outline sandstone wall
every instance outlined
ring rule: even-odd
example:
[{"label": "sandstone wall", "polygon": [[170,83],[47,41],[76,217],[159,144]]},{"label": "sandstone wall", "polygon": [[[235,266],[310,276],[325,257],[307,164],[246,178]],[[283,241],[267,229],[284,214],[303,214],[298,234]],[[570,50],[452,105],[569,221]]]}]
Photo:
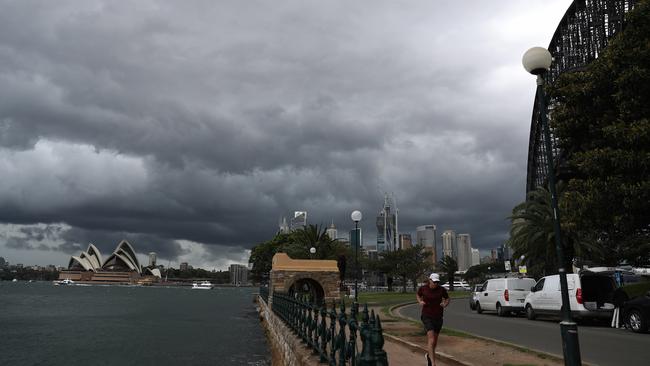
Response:
[{"label": "sandstone wall", "polygon": [[322,288],[324,292],[324,299],[328,302],[335,300],[339,300],[340,296],[339,287],[339,272],[313,272],[303,271],[275,270],[271,272],[271,292],[276,291],[284,293],[287,293],[292,285],[297,281],[301,279],[310,279],[316,281]]},{"label": "sandstone wall", "polygon": [[258,296],[257,301],[259,308],[260,320],[265,331],[272,353],[272,366],[311,366],[318,365],[318,357],[313,355],[308,349],[288,327],[284,323],[281,319],[274,314],[270,307],[268,307],[265,301]]}]

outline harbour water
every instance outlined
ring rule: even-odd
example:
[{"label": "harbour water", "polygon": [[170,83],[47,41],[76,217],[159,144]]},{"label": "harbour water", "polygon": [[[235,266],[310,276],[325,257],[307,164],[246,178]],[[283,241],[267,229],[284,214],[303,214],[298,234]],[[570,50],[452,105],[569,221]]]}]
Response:
[{"label": "harbour water", "polygon": [[270,365],[270,353],[252,300],[257,288],[216,288],[209,291],[175,287],[76,286],[54,286],[49,282],[0,282],[0,365],[216,365],[246,365],[263,366]]}]

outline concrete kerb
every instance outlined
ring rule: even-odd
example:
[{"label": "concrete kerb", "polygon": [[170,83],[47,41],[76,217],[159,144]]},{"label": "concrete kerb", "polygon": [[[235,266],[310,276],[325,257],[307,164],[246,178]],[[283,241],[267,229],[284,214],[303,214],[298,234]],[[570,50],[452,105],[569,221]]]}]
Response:
[{"label": "concrete kerb", "polygon": [[[495,343],[521,350],[530,351],[543,356],[561,361],[564,359],[563,356],[533,349],[527,348],[527,347],[504,341],[488,337],[486,337],[463,331],[455,330],[457,329],[448,328],[448,329],[467,334],[472,336],[472,337],[486,341]],[[399,312],[395,315],[394,310],[409,305],[416,303],[414,302],[408,302],[395,305],[389,308],[390,315],[404,319],[414,321],[418,320],[408,317],[402,316]],[[461,362],[451,356],[442,354],[436,351],[436,355],[440,355],[444,357],[451,357],[451,362],[460,362],[461,365],[466,365],[471,366],[472,364]],[[588,366],[593,366],[595,365],[582,361],[583,365]],[[401,339],[402,343],[411,343]],[[425,349],[417,345],[413,345],[421,349]],[[392,339],[395,336],[391,336]]]},{"label": "concrete kerb", "polygon": [[[401,344],[414,351],[428,352],[426,348],[393,335],[384,332],[384,336],[389,338],[394,341]],[[473,364],[461,361],[454,357],[445,353],[436,350],[436,356],[445,362],[453,365],[460,366],[474,366]],[[415,320],[413,319],[404,317],[400,315],[396,315],[392,312],[397,308],[409,305],[414,304],[414,302],[408,302],[406,303],[398,304],[393,306],[388,309],[389,314],[400,318],[410,320]]]}]

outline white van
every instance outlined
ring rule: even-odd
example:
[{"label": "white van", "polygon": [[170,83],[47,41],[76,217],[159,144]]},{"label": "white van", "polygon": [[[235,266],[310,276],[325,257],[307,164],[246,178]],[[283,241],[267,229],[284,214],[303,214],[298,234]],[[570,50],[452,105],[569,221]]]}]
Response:
[{"label": "white van", "polygon": [[532,286],[535,286],[535,280],[530,278],[499,278],[497,279],[490,279],[485,282],[480,292],[478,292],[478,297],[475,308],[479,314],[485,310],[496,311],[499,316],[505,316],[513,312],[524,312],[524,301]]},{"label": "white van", "polygon": [[[461,281],[454,281],[454,290],[461,291],[470,291],[471,289],[470,285],[466,282],[463,280],[459,280]],[[441,286],[447,290],[449,290],[449,282],[447,282]]]},{"label": "white van", "polygon": [[[614,278],[610,276],[588,271],[581,271],[580,274],[567,274],[567,281],[570,306],[572,317],[576,319],[591,318],[612,318],[614,308],[613,299],[616,286]],[[561,296],[559,275],[552,275],[541,278],[531,290],[525,300],[525,310],[528,319],[533,320],[538,314],[555,315],[561,315],[562,300]]]}]

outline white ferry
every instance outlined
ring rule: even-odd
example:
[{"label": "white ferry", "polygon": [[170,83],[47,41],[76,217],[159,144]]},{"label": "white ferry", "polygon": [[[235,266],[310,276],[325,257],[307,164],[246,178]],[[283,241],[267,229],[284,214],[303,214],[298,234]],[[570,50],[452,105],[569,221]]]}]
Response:
[{"label": "white ferry", "polygon": [[63,285],[75,285],[74,281],[73,281],[69,279],[62,279],[64,280],[57,281],[53,281],[54,285],[60,286]]},{"label": "white ferry", "polygon": [[213,288],[213,286],[211,282],[207,281],[203,281],[199,283],[197,282],[193,283],[192,288],[193,289],[198,289],[209,290]]}]

